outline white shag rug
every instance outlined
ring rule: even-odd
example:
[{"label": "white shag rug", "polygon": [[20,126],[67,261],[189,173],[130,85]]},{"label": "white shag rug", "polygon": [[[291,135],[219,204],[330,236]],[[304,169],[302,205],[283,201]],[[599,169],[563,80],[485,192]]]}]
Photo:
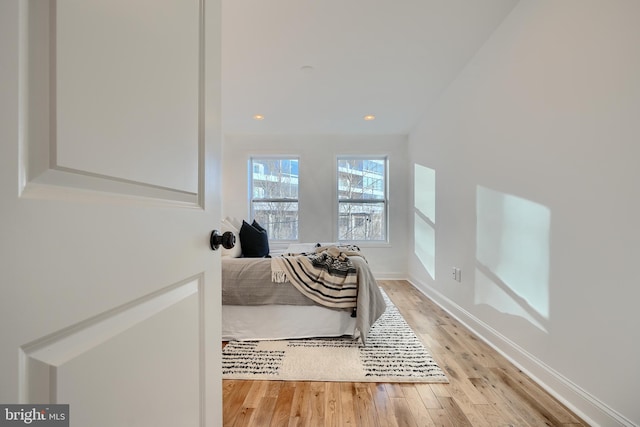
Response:
[{"label": "white shag rug", "polygon": [[371,328],[366,346],[359,340],[344,337],[340,338],[287,340],[267,341],[231,341],[222,350],[223,379],[306,381],[448,383],[448,379],[383,290],[383,295],[387,304],[386,311]]}]

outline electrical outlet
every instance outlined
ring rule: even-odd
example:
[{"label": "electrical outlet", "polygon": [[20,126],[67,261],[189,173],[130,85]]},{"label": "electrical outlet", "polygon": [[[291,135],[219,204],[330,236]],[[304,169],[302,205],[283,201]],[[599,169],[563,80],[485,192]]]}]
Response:
[{"label": "electrical outlet", "polygon": [[452,267],[452,279],[456,281],[461,282],[461,269],[456,267]]}]

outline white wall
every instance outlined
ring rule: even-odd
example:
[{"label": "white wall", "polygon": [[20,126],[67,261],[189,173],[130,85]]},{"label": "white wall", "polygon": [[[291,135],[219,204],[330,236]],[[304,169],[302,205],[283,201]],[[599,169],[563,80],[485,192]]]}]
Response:
[{"label": "white wall", "polygon": [[[415,163],[436,171],[435,280],[413,253],[408,270],[414,283],[491,341],[526,370],[545,383],[595,425],[640,425],[640,385],[639,284],[640,200],[640,90],[640,2],[587,0],[544,1],[522,0],[409,137],[410,171]],[[462,268],[461,284],[449,278],[452,265]]]},{"label": "white wall", "polygon": [[337,156],[350,154],[361,155],[386,155],[389,160],[389,244],[376,243],[359,245],[378,278],[406,277],[407,266],[406,257],[407,236],[406,217],[409,203],[408,188],[408,177],[406,173],[407,155],[407,136],[339,135],[225,135],[223,147],[223,215],[249,219],[247,160],[254,155],[290,155],[299,157],[299,238],[301,242],[324,242],[337,240],[336,224],[337,210],[335,175]]}]

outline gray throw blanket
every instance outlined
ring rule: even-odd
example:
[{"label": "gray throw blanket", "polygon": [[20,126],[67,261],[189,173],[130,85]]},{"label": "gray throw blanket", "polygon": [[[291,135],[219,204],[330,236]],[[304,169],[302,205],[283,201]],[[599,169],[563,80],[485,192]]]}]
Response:
[{"label": "gray throw blanket", "polygon": [[[351,295],[357,300],[355,306],[357,310],[356,327],[359,331],[362,342],[366,345],[369,329],[384,312],[386,308],[386,304],[375,279],[365,259],[356,247],[349,247],[337,247],[337,257],[348,258],[347,269],[356,268],[355,282],[356,286],[355,291],[350,284],[348,293],[356,293]],[[318,246],[313,252],[313,246],[300,244],[295,246],[306,246],[305,252],[295,254],[290,252],[281,257],[275,257],[271,259],[272,282],[284,282],[291,278],[289,272],[289,264],[285,259],[300,257],[305,258],[310,255],[327,250],[332,246]],[[349,272],[344,277],[348,277],[350,282],[354,279]],[[353,307],[352,301],[348,301],[347,307]],[[330,253],[336,254],[336,249],[330,249]],[[299,290],[294,281],[288,280]],[[304,295],[309,295],[301,290]],[[304,284],[302,288],[308,288]],[[325,305],[327,304],[319,302],[319,304]],[[338,294],[342,292],[338,290]],[[323,300],[325,298],[317,298]]]}]

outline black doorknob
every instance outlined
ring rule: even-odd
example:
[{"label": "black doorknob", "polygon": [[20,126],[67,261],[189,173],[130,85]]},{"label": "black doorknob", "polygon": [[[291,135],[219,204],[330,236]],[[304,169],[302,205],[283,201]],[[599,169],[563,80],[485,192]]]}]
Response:
[{"label": "black doorknob", "polygon": [[225,232],[222,234],[217,230],[213,230],[210,237],[210,246],[213,251],[217,250],[221,244],[225,249],[230,249],[234,247],[236,240],[235,235],[230,231]]}]

